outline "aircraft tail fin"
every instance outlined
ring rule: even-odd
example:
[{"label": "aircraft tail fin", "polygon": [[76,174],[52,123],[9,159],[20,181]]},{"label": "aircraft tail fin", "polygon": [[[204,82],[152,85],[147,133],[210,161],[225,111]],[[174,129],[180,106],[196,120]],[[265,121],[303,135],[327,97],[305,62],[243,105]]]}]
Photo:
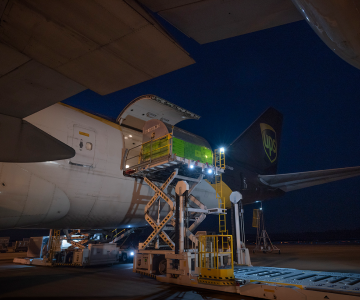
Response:
[{"label": "aircraft tail fin", "polygon": [[240,165],[256,172],[259,174],[266,175],[276,174],[278,162],[283,118],[282,114],[274,108],[270,107],[247,128],[229,147],[226,151],[226,165],[233,166]]}]

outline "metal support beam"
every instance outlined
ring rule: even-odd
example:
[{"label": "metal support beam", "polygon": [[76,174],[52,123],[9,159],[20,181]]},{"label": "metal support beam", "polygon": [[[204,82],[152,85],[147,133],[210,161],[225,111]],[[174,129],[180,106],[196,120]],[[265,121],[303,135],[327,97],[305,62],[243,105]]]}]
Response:
[{"label": "metal support beam", "polygon": [[230,201],[234,204],[235,224],[236,234],[236,253],[237,263],[240,264],[244,265],[245,264],[250,266],[251,265],[249,252],[247,248],[245,248],[245,238],[243,220],[243,212],[241,209],[241,217],[240,219],[239,212],[239,202],[241,205],[242,194],[236,191],[231,193],[230,197]]},{"label": "metal support beam", "polygon": [[115,243],[120,240],[128,236],[134,232],[135,230],[136,229],[132,228],[128,230],[123,233],[117,237],[112,241],[109,243]]},{"label": "metal support beam", "polygon": [[185,181],[179,181],[176,186],[175,188],[176,198],[180,200],[178,202],[180,207],[176,207],[177,216],[176,221],[178,225],[177,227],[179,234],[178,233],[179,239],[179,247],[176,247],[178,251],[179,252],[174,254],[184,253],[184,241],[185,233],[184,218],[185,200],[188,196],[189,184]]},{"label": "metal support beam", "polygon": [[[199,179],[195,178],[188,177],[179,175],[176,176],[178,180],[179,179],[186,181],[199,182]],[[201,177],[203,176],[201,173]]]}]

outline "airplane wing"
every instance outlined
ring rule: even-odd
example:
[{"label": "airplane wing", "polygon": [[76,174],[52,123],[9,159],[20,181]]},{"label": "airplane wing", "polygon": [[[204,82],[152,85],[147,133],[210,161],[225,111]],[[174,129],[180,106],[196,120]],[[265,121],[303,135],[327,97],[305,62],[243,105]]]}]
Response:
[{"label": "airplane wing", "polygon": [[2,0],[0,4],[0,89],[2,93],[2,102],[0,113],[19,118],[23,118],[51,105],[74,95],[88,88],[102,95],[108,94],[195,63],[190,56],[157,22],[148,12],[144,6],[153,10],[184,32],[199,42],[203,43],[247,33],[295,21],[302,18],[290,0],[244,0],[240,1],[208,0],[204,1],[192,0],[178,0],[174,1],[158,0],[143,0],[139,2],[132,0],[115,1],[109,0],[69,1],[59,0]]},{"label": "airplane wing", "polygon": [[[147,11],[134,0],[119,1],[105,0],[74,1],[68,0],[0,0],[0,89],[1,93],[0,120],[4,122],[7,132],[0,134],[0,141],[3,146],[0,156],[0,161],[13,162],[30,162],[71,158],[74,154],[73,149],[60,141],[56,141],[39,129],[21,119],[89,88],[102,95],[108,94],[187,66],[195,62],[190,56],[157,22]],[[33,149],[36,155],[22,149]]]},{"label": "airplane wing", "polygon": [[195,62],[184,49],[135,1],[91,0],[87,1],[45,0],[2,0],[0,4],[0,87],[2,99],[0,113],[14,117],[23,118],[44,108],[78,93],[88,88],[102,95],[108,94],[192,64]]},{"label": "airplane wing", "polygon": [[324,0],[170,0],[138,0],[144,5],[148,7],[181,31],[201,44],[207,43],[241,35],[281,25],[305,19],[314,31],[331,50],[344,60],[355,67],[360,69],[360,45],[359,41],[360,9],[359,1],[336,0],[332,1]]},{"label": "airplane wing", "polygon": [[269,28],[297,21],[304,19],[291,0],[174,0],[170,1],[166,0],[140,0],[141,3],[158,14],[178,29],[201,44],[212,42]]},{"label": "airplane wing", "polygon": [[350,168],[345,168],[325,170],[305,172],[284,174],[270,175],[258,175],[259,180],[263,183],[269,186],[274,188],[278,188],[286,192],[322,184],[343,179],[354,177],[360,175],[360,167],[348,167]]}]

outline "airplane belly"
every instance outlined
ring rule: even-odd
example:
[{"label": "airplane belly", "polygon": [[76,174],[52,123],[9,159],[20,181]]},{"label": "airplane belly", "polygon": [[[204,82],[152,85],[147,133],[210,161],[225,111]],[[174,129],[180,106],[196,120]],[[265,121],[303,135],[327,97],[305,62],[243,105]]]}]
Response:
[{"label": "airplane belly", "polygon": [[[63,167],[59,161],[59,164],[51,163],[19,164],[1,163],[0,190],[0,228],[28,227],[35,228],[59,228],[98,229],[148,226],[143,214],[145,207],[155,193],[148,185],[143,184],[143,180],[125,177],[105,176],[88,172],[84,173],[80,171],[81,167],[73,166],[68,169]],[[214,189],[207,182],[202,181],[192,194],[209,208],[218,207]],[[161,219],[169,212],[169,207],[162,199],[161,204]],[[149,214],[156,220],[158,211],[158,202],[151,207]],[[46,180],[38,175],[45,174]]]},{"label": "airplane belly", "polygon": [[70,206],[69,200],[63,190],[53,183],[30,172],[22,168],[18,164],[8,163],[0,163],[0,228],[29,227],[41,227],[41,224],[58,220],[62,218],[68,213]]},{"label": "airplane belly", "polygon": [[[105,228],[124,228],[148,226],[148,224],[145,220],[144,215],[144,209],[147,204],[154,195],[154,191],[140,179],[126,178],[107,178],[102,183],[99,195],[91,197],[84,193],[80,194],[79,190],[74,197],[70,196],[71,206],[68,214],[62,219],[58,221],[46,224],[48,228],[107,229]],[[202,182],[192,194],[209,208],[218,207],[214,189],[206,182]],[[160,219],[164,218],[169,213],[169,206],[161,199],[160,210]],[[150,208],[149,213],[152,218],[156,221],[158,212],[158,201]]]}]

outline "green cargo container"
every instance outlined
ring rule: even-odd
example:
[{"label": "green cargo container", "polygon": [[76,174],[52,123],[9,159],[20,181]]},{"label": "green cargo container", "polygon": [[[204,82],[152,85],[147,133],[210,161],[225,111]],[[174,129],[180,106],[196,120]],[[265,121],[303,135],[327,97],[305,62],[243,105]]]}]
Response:
[{"label": "green cargo container", "polygon": [[[172,140],[172,153],[179,157],[181,157],[195,161],[198,161],[202,163],[206,163],[213,164],[213,155],[211,150],[205,147],[186,142],[180,139],[173,137]],[[153,160],[160,157],[165,156],[169,154],[169,147],[171,140],[169,141],[167,136],[163,138],[156,140],[153,142],[149,142],[143,145],[142,150],[142,161],[146,161],[151,159]]]},{"label": "green cargo container", "polygon": [[[179,128],[165,123],[160,120],[154,119],[145,122],[143,129],[143,145],[141,153],[141,162],[152,160],[171,154],[176,154],[176,156],[204,163],[213,164],[213,155],[208,142],[204,138]],[[170,149],[172,149],[170,154]]]},{"label": "green cargo container", "polygon": [[153,160],[160,157],[164,156],[168,154],[169,150],[170,141],[167,136],[161,139],[158,139],[152,142],[148,142],[142,145],[142,161],[146,161],[151,159]]}]

